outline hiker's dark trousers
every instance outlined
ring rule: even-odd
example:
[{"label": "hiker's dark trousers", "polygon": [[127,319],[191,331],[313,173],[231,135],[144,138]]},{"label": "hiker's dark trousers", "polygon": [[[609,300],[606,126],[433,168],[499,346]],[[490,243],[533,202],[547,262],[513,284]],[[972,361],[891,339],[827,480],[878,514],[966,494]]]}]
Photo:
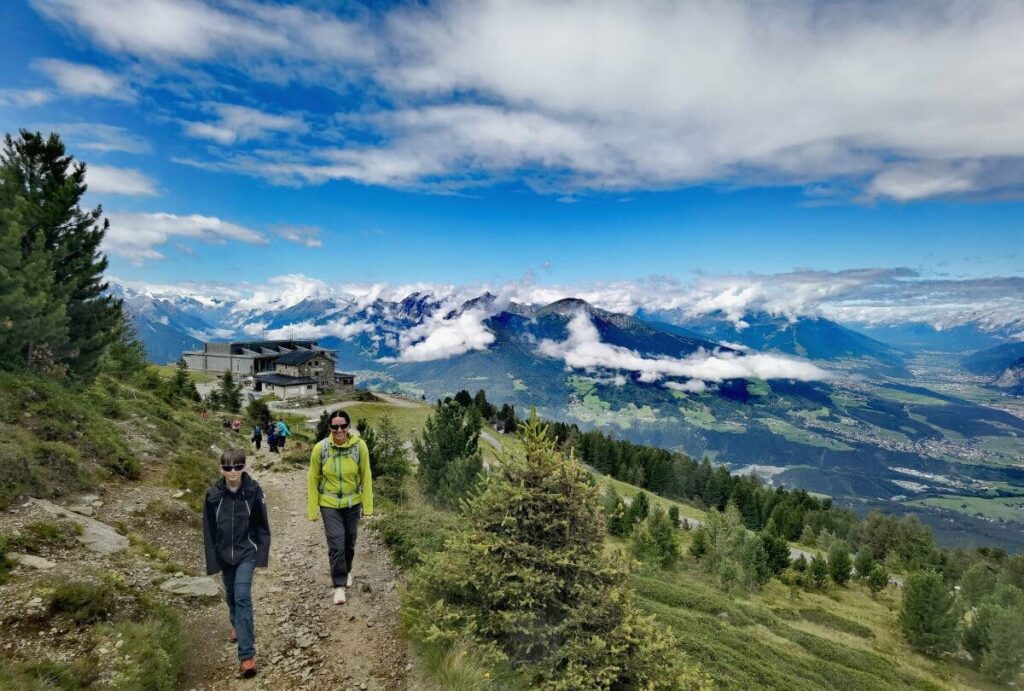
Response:
[{"label": "hiker's dark trousers", "polygon": [[320,506],[329,553],[329,559],[332,580],[334,587],[346,587],[347,578],[352,566],[356,544],[358,523],[361,513],[361,505],[338,509]]},{"label": "hiker's dark trousers", "polygon": [[239,661],[255,657],[253,605],[251,596],[252,582],[255,565],[255,560],[248,560],[234,566],[222,566],[222,577],[225,588],[225,595],[228,606],[231,625],[237,632],[237,646]]}]

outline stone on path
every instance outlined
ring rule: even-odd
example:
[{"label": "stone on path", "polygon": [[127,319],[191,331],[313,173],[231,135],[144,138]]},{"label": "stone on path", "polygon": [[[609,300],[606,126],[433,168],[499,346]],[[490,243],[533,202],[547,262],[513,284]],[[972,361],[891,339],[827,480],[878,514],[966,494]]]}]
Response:
[{"label": "stone on path", "polygon": [[46,500],[32,499],[30,501],[51,515],[67,518],[75,522],[83,528],[83,534],[75,537],[88,549],[99,554],[113,554],[129,548],[129,540],[118,533],[110,526],[92,518],[71,511]]},{"label": "stone on path", "polygon": [[199,597],[220,597],[220,589],[215,579],[208,576],[202,577],[185,577],[173,578],[161,584],[160,589],[174,594]]},{"label": "stone on path", "polygon": [[56,564],[44,558],[20,553],[9,553],[8,556],[21,565],[27,567],[42,570],[48,570],[54,568]]},{"label": "stone on path", "polygon": [[96,512],[94,507],[90,505],[72,505],[68,506],[69,510],[84,516],[90,517],[94,516]]}]

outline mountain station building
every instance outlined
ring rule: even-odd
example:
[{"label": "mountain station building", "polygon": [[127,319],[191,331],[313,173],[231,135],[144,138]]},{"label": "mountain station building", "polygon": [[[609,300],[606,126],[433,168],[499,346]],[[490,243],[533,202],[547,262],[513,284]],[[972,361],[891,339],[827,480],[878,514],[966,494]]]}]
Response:
[{"label": "mountain station building", "polygon": [[271,393],[282,398],[315,395],[320,390],[331,390],[340,386],[354,386],[354,375],[336,371],[337,357],[334,351],[319,346],[315,340],[281,340],[277,341],[227,342],[204,343],[202,350],[186,351],[183,356],[189,369],[219,374],[230,372],[241,380],[250,384],[254,391]]}]

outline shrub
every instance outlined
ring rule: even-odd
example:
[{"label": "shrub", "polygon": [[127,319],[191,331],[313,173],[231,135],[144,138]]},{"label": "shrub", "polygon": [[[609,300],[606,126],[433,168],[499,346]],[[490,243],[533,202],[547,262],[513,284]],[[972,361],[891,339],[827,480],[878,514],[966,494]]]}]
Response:
[{"label": "shrub", "polygon": [[10,571],[13,567],[15,563],[7,556],[9,545],[8,539],[4,536],[0,534],[0,584],[5,583],[8,577]]},{"label": "shrub", "polygon": [[889,574],[886,568],[881,564],[875,563],[872,567],[866,578],[867,585],[873,597],[876,597],[880,592],[886,588],[889,582]]},{"label": "shrub", "polygon": [[597,487],[588,482],[585,468],[557,453],[537,417],[521,427],[524,453],[506,459],[486,480],[480,492],[465,500],[463,529],[448,540],[445,550],[431,557],[410,581],[405,600],[406,625],[414,639],[457,641],[472,636],[488,654],[517,667],[534,688],[678,688],[689,669],[681,659],[670,632],[658,629],[635,609],[625,584],[626,571],[603,554],[604,532]]},{"label": "shrub", "polygon": [[59,582],[53,588],[49,596],[48,610],[50,614],[65,614],[77,623],[92,623],[106,619],[115,610],[115,590],[108,585],[68,580]]},{"label": "shrub", "polygon": [[95,671],[82,661],[72,666],[46,659],[20,663],[16,663],[0,658],[0,689],[17,689],[21,691],[52,691],[57,688],[63,691],[77,691],[89,688],[96,677]]},{"label": "shrub", "polygon": [[177,687],[185,654],[184,635],[180,622],[169,608],[146,602],[145,615],[141,621],[120,623],[112,627],[113,638],[119,634],[124,643],[112,658],[113,675],[112,684],[115,688],[142,689],[149,691],[171,691]]}]

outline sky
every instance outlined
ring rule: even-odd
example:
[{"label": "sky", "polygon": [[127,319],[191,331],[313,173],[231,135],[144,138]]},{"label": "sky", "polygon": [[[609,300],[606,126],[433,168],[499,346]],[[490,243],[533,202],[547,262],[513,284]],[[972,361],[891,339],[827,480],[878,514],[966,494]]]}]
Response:
[{"label": "sky", "polygon": [[857,284],[862,293],[899,282],[917,302],[1014,296],[1024,305],[1024,101],[1024,8],[1020,3],[611,2],[257,2],[253,0],[11,0],[0,4],[0,128],[60,132],[73,156],[88,163],[88,204],[102,204],[112,224],[104,244],[112,276],[138,284],[203,283],[281,285],[280,276],[298,276],[328,284],[517,284],[579,292],[611,285],[680,282],[724,307],[748,286],[770,286],[777,304],[797,276],[826,292],[852,275],[878,277]]}]

